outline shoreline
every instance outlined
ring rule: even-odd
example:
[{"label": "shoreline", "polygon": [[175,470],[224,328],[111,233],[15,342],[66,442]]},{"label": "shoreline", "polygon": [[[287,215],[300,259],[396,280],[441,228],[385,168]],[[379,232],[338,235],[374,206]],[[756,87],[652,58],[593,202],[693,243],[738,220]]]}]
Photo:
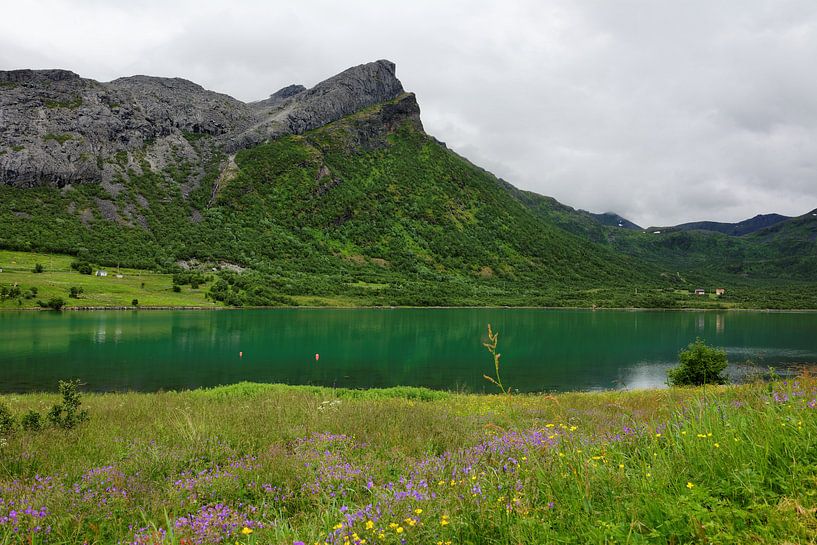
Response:
[{"label": "shoreline", "polygon": [[[422,306],[389,306],[381,305],[335,306],[305,305],[293,306],[252,306],[238,307],[216,306],[124,306],[66,306],[56,312],[68,311],[92,312],[97,311],[226,311],[257,310],[363,310],[432,309],[446,310],[457,309],[485,309],[556,310],[617,311],[642,312],[758,312],[771,313],[817,313],[817,308],[782,308],[712,308],[690,307],[669,308],[663,307],[593,307],[571,306],[541,306],[475,305],[451,306],[436,305]],[[38,307],[22,307],[18,308],[0,308],[0,312],[55,312],[53,309]]]}]

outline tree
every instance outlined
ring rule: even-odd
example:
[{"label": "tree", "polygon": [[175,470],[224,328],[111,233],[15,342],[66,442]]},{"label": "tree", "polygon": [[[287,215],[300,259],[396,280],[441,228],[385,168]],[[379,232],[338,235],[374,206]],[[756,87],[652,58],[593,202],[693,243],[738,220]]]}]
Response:
[{"label": "tree", "polygon": [[138,299],[133,299],[131,303],[132,306],[137,307],[139,306],[139,302]]},{"label": "tree", "polygon": [[78,299],[83,292],[84,292],[84,288],[80,287],[72,286],[69,290],[69,298],[71,298]]},{"label": "tree", "polygon": [[43,273],[44,271],[44,267],[42,264],[38,263],[36,263],[33,270],[34,273]]},{"label": "tree", "polygon": [[60,311],[65,306],[65,302],[62,298],[58,297],[52,297],[45,305],[46,307],[56,311]]},{"label": "tree", "polygon": [[723,374],[728,364],[727,357],[724,350],[708,346],[698,337],[695,342],[689,344],[687,348],[680,351],[679,356],[679,366],[668,371],[669,384],[674,385],[693,385],[716,384],[725,384],[728,380],[727,376]]},{"label": "tree", "polygon": [[76,270],[81,274],[92,275],[93,271],[91,264],[85,261],[74,261],[71,265],[72,269]]}]

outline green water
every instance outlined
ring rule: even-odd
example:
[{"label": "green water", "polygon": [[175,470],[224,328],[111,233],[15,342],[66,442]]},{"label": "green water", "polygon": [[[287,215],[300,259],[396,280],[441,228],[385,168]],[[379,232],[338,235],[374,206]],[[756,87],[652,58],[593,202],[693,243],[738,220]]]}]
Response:
[{"label": "green water", "polygon": [[[492,370],[491,359],[482,346],[488,322],[499,332],[505,383],[521,391],[654,387],[664,385],[667,368],[677,361],[677,352],[698,336],[727,350],[731,362],[742,364],[750,360],[759,367],[817,362],[817,313],[606,311],[519,309],[284,309],[205,312],[201,311],[81,312],[0,312],[0,392],[54,390],[58,379],[79,378],[97,391],[180,389],[234,383],[242,380],[359,388],[413,385],[452,390],[491,391],[481,375]],[[734,365],[729,370],[735,377],[747,371],[746,365]]]}]

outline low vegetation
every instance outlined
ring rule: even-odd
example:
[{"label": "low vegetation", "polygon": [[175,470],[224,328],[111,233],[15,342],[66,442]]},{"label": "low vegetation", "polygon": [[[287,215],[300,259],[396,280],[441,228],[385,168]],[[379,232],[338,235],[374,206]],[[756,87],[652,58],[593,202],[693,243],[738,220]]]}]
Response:
[{"label": "low vegetation", "polygon": [[[268,544],[421,543],[810,543],[817,534],[817,497],[813,493],[817,470],[817,379],[806,376],[787,382],[646,391],[548,395],[468,395],[409,388],[357,391],[244,383],[215,389],[147,394],[88,394],[82,401],[91,418],[70,429],[49,425],[34,433],[13,425],[0,441],[0,543]],[[8,414],[42,413],[61,399],[51,393],[0,396]]]}]

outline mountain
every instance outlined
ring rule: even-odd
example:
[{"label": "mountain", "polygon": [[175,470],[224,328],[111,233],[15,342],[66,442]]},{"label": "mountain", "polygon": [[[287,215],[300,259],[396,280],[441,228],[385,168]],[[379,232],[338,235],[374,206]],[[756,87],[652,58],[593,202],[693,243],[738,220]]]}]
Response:
[{"label": "mountain", "polygon": [[292,297],[356,297],[375,304],[618,304],[617,295],[631,284],[647,287],[670,286],[655,269],[544,221],[516,198],[511,187],[425,134],[415,96],[404,91],[391,62],[378,61],[349,69],[309,89],[293,85],[255,103],[244,103],[184,80],[136,76],[101,84],[61,70],[0,72],[3,113],[0,200],[0,247],[68,253],[92,262],[162,269],[224,269],[213,296],[232,303],[261,304],[293,301]]},{"label": "mountain", "polygon": [[646,230],[653,232],[657,230],[664,231],[676,230],[685,231],[697,230],[718,232],[732,236],[741,236],[752,233],[790,219],[790,217],[777,214],[761,214],[751,218],[735,223],[727,223],[708,221],[694,222],[686,223],[670,227],[651,227]]},{"label": "mountain", "polygon": [[[382,60],[350,68],[310,88],[292,84],[257,102],[246,103],[182,79],[133,76],[102,84],[63,70],[21,70],[0,72],[0,248],[66,253],[96,264],[129,266],[198,275],[217,273],[211,296],[230,305],[323,304],[666,306],[689,305],[687,292],[705,282],[733,287],[740,305],[817,306],[811,287],[790,282],[814,282],[815,243],[809,217],[794,225],[791,219],[740,237],[699,230],[655,235],[612,213],[596,214],[571,208],[551,198],[518,189],[468,161],[425,132],[415,95],[404,90],[392,62]],[[767,287],[775,297],[756,295]]]},{"label": "mountain", "polygon": [[49,184],[60,186],[91,181],[111,184],[116,177],[126,176],[129,169],[142,170],[132,156],[139,153],[152,170],[160,170],[173,163],[176,156],[190,160],[204,160],[184,136],[209,135],[221,150],[232,152],[258,144],[272,138],[316,128],[366,107],[394,98],[403,92],[392,62],[382,60],[351,68],[307,90],[300,86],[289,86],[263,101],[247,104],[225,95],[206,90],[194,83],[183,79],[134,76],[103,83],[83,78],[67,70],[26,70],[0,71],[0,141],[4,147],[0,160],[0,183],[21,187]]},{"label": "mountain", "polygon": [[603,225],[634,230],[642,230],[643,228],[615,213],[611,212],[606,212],[604,213],[590,213],[597,221]]}]

